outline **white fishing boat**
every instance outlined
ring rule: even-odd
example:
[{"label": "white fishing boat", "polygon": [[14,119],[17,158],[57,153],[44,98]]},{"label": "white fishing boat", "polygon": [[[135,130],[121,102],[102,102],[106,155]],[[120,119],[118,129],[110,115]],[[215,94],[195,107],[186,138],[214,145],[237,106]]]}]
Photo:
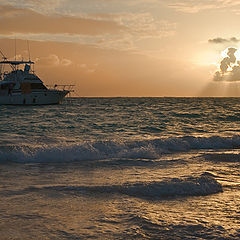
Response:
[{"label": "white fishing boat", "polygon": [[[53,88],[49,88],[43,84],[43,83],[33,70],[34,62],[30,61],[11,61],[4,57],[3,61],[0,62],[0,104],[17,105],[35,105],[56,104],[61,103],[64,97],[72,91],[73,85],[56,85],[55,84]],[[5,71],[5,66],[7,65],[11,67],[11,71]],[[60,86],[63,89],[59,89]]]}]

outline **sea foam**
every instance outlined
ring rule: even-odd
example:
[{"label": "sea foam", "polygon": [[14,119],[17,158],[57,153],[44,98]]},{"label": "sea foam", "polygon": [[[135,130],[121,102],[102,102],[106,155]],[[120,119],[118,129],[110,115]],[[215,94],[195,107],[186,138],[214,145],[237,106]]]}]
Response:
[{"label": "sea foam", "polygon": [[231,137],[222,137],[218,136],[204,137],[197,137],[191,136],[162,138],[150,140],[132,141],[89,141],[77,143],[77,142],[70,145],[64,143],[56,145],[42,145],[42,147],[20,146],[16,146],[0,147],[0,161],[29,162],[65,162],[89,160],[118,159],[156,159],[165,154],[177,152],[183,152],[200,149],[234,149],[240,147],[240,136],[235,135]]}]

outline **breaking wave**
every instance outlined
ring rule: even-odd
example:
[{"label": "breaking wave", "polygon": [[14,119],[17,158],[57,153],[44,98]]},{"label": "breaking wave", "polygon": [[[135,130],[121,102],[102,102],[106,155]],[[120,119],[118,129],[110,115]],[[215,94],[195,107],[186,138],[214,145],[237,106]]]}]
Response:
[{"label": "breaking wave", "polygon": [[184,152],[197,149],[234,149],[240,147],[240,136],[236,135],[231,137],[222,137],[218,136],[204,137],[199,137],[189,136],[181,137],[163,138],[150,140],[117,142],[118,141],[107,141],[83,142],[70,145],[63,144],[53,145],[43,145],[42,147],[20,146],[4,146],[0,147],[0,161],[3,162],[7,161],[20,162],[66,162],[88,160],[120,159],[156,159],[165,154],[177,152]]}]

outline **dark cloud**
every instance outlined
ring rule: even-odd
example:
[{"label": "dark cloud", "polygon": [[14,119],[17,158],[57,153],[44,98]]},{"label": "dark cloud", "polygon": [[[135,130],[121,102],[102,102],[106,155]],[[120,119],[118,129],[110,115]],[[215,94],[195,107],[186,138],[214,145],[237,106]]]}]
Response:
[{"label": "dark cloud", "polygon": [[238,39],[235,37],[233,37],[228,39],[217,37],[219,38],[209,39],[208,41],[209,43],[216,44],[230,43],[233,42],[231,43],[236,43],[240,41],[240,39]]},{"label": "dark cloud", "polygon": [[239,42],[240,40],[235,37],[233,37],[229,39],[231,40],[229,41],[234,42]]},{"label": "dark cloud", "polygon": [[[222,71],[219,71],[215,72],[213,79],[215,81],[228,81],[226,82],[240,81],[240,62],[236,60],[235,52],[238,50],[235,48],[228,48],[227,57],[226,57],[221,61],[220,70]],[[230,71],[228,70],[229,68],[230,70]]]},{"label": "dark cloud", "polygon": [[225,57],[221,62],[220,68],[222,72],[222,73],[226,73],[229,66],[231,66],[232,63],[233,65],[236,61],[236,59],[235,55],[234,55],[237,50],[238,49],[232,48],[228,48],[228,52],[227,53],[228,57]]}]

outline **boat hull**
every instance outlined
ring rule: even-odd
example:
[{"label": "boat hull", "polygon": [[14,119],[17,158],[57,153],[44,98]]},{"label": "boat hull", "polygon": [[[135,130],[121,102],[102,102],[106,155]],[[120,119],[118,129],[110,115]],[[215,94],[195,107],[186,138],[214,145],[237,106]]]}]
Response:
[{"label": "boat hull", "polygon": [[13,92],[12,94],[6,95],[0,95],[0,104],[3,105],[42,105],[57,104],[61,103],[64,98],[69,92],[70,91],[65,90],[61,91],[57,90],[49,90],[45,91],[33,92],[28,94],[24,94],[20,92]]}]

